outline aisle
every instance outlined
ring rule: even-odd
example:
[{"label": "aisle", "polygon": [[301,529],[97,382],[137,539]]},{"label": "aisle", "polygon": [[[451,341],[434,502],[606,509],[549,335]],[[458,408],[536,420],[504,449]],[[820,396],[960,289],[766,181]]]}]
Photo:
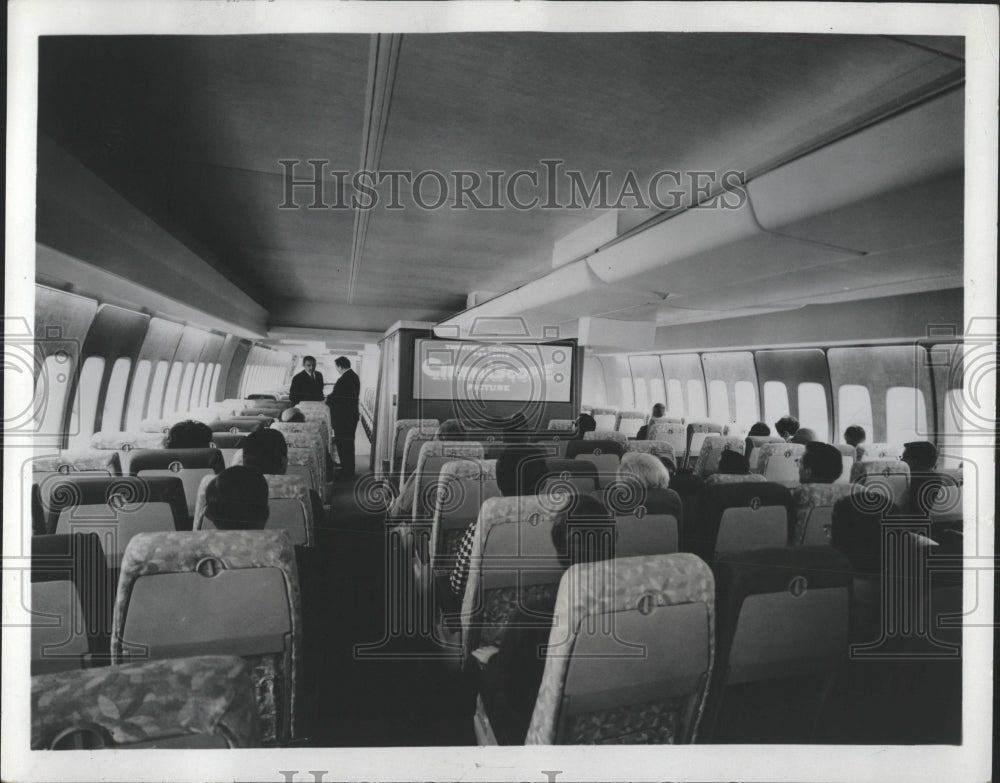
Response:
[{"label": "aisle", "polygon": [[[466,745],[475,743],[471,717],[474,704],[454,667],[437,660],[391,659],[360,659],[355,656],[355,645],[377,642],[384,636],[385,596],[385,547],[381,515],[364,512],[354,501],[354,485],[336,483],[329,523],[318,532],[312,577],[303,580],[306,645],[306,691],[316,693],[316,712],[311,745],[318,746]],[[437,648],[427,639],[394,640],[381,651],[434,654]]]}]

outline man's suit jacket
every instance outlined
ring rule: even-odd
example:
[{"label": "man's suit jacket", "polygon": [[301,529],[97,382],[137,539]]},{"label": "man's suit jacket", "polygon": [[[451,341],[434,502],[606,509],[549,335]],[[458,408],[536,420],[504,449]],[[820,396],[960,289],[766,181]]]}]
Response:
[{"label": "man's suit jacket", "polygon": [[324,397],[323,391],[324,381],[321,372],[315,371],[312,379],[304,369],[296,374],[292,380],[289,392],[289,398],[293,405],[301,401],[323,401]]},{"label": "man's suit jacket", "polygon": [[326,402],[330,409],[333,426],[350,427],[356,424],[359,415],[360,379],[352,369],[348,369],[340,376]]}]

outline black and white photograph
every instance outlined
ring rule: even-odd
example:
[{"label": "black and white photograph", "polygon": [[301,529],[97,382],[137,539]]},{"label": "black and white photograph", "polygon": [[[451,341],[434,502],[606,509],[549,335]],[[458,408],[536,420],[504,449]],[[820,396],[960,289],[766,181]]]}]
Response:
[{"label": "black and white photograph", "polygon": [[81,781],[597,780],[984,781],[992,778],[997,309],[997,6],[928,3],[400,2],[21,0],[8,10],[3,582],[2,780]]}]

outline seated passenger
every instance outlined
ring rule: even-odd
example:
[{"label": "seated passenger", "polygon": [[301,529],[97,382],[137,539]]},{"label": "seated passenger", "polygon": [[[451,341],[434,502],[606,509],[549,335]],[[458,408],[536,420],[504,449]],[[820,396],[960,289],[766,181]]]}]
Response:
[{"label": "seated passenger", "polygon": [[811,428],[799,428],[789,440],[789,442],[803,445],[817,440],[816,433]]},{"label": "seated passenger", "polygon": [[789,415],[781,418],[775,423],[775,433],[787,441],[796,433],[799,428],[799,423],[797,419]]},{"label": "seated passenger", "polygon": [[269,517],[268,486],[262,473],[257,468],[244,465],[232,466],[220,473],[207,485],[205,492],[205,517],[212,521],[218,530],[263,530]]},{"label": "seated passenger", "polygon": [[183,449],[206,448],[211,447],[212,437],[212,431],[210,427],[202,422],[191,420],[186,420],[174,424],[170,429],[165,442],[165,448],[172,449]]},{"label": "seated passenger", "polygon": [[856,425],[851,425],[845,429],[843,437],[846,444],[853,446],[856,448],[866,441],[866,432],[863,427]]},{"label": "seated passenger", "polygon": [[[498,457],[496,467],[496,477],[498,488],[502,496],[507,497],[537,495],[546,473],[546,451],[540,447],[527,445],[513,445],[507,447]],[[473,544],[478,520],[474,520],[465,532],[457,549],[456,562],[449,579],[449,585],[454,596],[460,599],[464,594],[471,561]]]},{"label": "seated passenger", "polygon": [[[534,598],[527,594],[521,599],[523,604],[512,609],[504,622],[496,655],[489,659],[484,676],[483,697],[491,718],[495,719],[505,741],[512,744],[523,744],[530,722],[544,671],[546,647],[552,626],[539,623],[539,614],[551,618],[554,612],[555,593],[546,599]],[[567,569],[572,565],[614,558],[614,519],[599,501],[589,496],[577,496],[570,512],[552,526],[551,537],[561,565]]]},{"label": "seated passenger", "polygon": [[597,427],[596,421],[592,415],[585,413],[581,413],[576,420],[576,430],[579,438],[582,439],[586,433],[595,431]]},{"label": "seated passenger", "polygon": [[280,421],[284,423],[304,423],[306,420],[302,411],[296,407],[290,407],[281,412],[280,417]]},{"label": "seated passenger", "polygon": [[[283,433],[269,428],[252,432],[247,435],[242,444],[243,458],[243,465],[255,468],[265,475],[285,475],[288,467],[288,449]],[[314,525],[319,526],[325,521],[325,512],[322,501],[315,489],[310,488],[309,492],[312,508]]]},{"label": "seated passenger", "polygon": [[932,443],[927,441],[914,441],[905,444],[901,460],[906,463],[910,470],[909,484],[903,508],[905,512],[926,516],[929,512],[938,488],[957,483],[953,478],[937,472],[938,451]]},{"label": "seated passenger", "polygon": [[671,478],[671,472],[664,463],[664,459],[647,453],[629,452],[623,455],[617,472],[618,480],[637,482],[646,489],[668,489]]},{"label": "seated passenger", "polygon": [[755,446],[752,440],[753,437],[770,436],[771,431],[767,424],[763,422],[757,422],[749,429],[746,440],[745,454],[750,456]]},{"label": "seated passenger", "polygon": [[805,450],[799,461],[799,479],[801,484],[818,483],[834,483],[840,476],[843,470],[843,462],[841,452],[834,446],[814,440],[805,444]]},{"label": "seated passenger", "polygon": [[[416,471],[412,471],[402,486],[398,495],[387,512],[387,516],[393,519],[406,520],[410,518],[412,509],[416,484]],[[448,440],[450,435],[460,434],[464,432],[464,425],[457,419],[448,419],[441,423],[435,432],[434,439],[439,441]]]},{"label": "seated passenger", "polygon": [[911,473],[925,473],[936,469],[938,454],[936,447],[928,441],[914,441],[905,444],[901,460],[907,464],[910,469]]},{"label": "seated passenger", "polygon": [[743,475],[750,473],[747,459],[744,455],[730,449],[727,449],[721,453],[716,473],[724,474]]},{"label": "seated passenger", "polygon": [[659,403],[655,403],[652,409],[652,414],[650,418],[639,430],[636,435],[636,440],[644,440],[648,439],[648,432],[649,428],[655,421],[664,417],[666,412],[665,404]]}]

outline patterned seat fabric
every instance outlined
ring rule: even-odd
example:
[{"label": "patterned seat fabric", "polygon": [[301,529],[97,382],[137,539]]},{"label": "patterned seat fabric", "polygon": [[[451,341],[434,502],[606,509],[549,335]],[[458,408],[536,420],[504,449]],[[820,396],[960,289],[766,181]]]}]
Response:
[{"label": "patterned seat fabric", "polygon": [[284,434],[301,432],[312,433],[316,435],[323,446],[327,448],[330,441],[330,429],[325,420],[320,419],[318,420],[299,422],[285,422],[277,421],[271,425],[271,429],[274,429]]},{"label": "patterned seat fabric", "polygon": [[482,460],[484,456],[484,448],[481,443],[469,441],[441,441],[435,440],[424,443],[420,450],[415,469],[415,481],[411,513],[413,521],[432,519],[438,496],[438,478],[443,467],[452,459],[469,459]]},{"label": "patterned seat fabric", "polygon": [[[766,549],[722,555],[712,566],[716,591],[716,653],[701,740],[712,742],[810,742],[811,723],[789,705],[806,706],[812,713],[821,705],[823,678],[832,675],[846,657],[851,578],[849,561],[843,554],[827,546]],[[787,718],[765,725],[737,705],[733,714],[726,714],[727,687],[750,687],[766,692],[766,698],[786,707]]]},{"label": "patterned seat fabric", "polygon": [[91,449],[66,450],[57,455],[38,457],[32,460],[32,472],[36,474],[43,473],[62,473],[66,474],[85,472],[118,476],[122,474],[121,464],[118,453],[114,451]]},{"label": "patterned seat fabric", "polygon": [[747,483],[760,483],[768,481],[763,475],[753,473],[743,474],[726,474],[714,473],[704,478],[704,486],[710,486],[722,484]]},{"label": "patterned seat fabric", "polygon": [[165,433],[159,432],[154,433],[144,432],[119,432],[101,431],[92,436],[90,443],[91,449],[106,450],[129,451],[139,449],[164,449],[166,437]]},{"label": "patterned seat fabric", "polygon": [[186,420],[187,417],[178,415],[154,419],[145,419],[140,422],[139,428],[141,432],[148,433],[168,433],[174,424]]},{"label": "patterned seat fabric", "polygon": [[854,463],[851,472],[851,483],[863,485],[875,490],[887,493],[892,497],[893,503],[903,506],[907,497],[910,477],[908,465],[900,460],[889,459],[887,460],[868,460]]},{"label": "patterned seat fabric", "polygon": [[432,568],[436,567],[438,558],[453,558],[457,552],[461,539],[469,525],[476,521],[482,504],[488,499],[500,495],[496,482],[496,460],[462,458],[445,463],[442,469],[436,487],[436,494],[429,548]]},{"label": "patterned seat fabric", "polygon": [[668,489],[647,489],[634,481],[617,481],[602,491],[592,493],[616,519],[615,534],[615,553],[617,557],[630,557],[642,555],[669,554],[679,551],[683,514],[683,505],[680,497],[675,491]]},{"label": "patterned seat fabric", "polygon": [[597,430],[603,430],[614,431],[617,420],[618,408],[614,407],[593,407],[590,412],[596,422]]},{"label": "patterned seat fabric", "polygon": [[805,446],[801,444],[783,443],[770,443],[762,446],[758,449],[756,472],[766,477],[769,481],[784,482],[798,482],[799,478],[797,461],[805,451]]},{"label": "patterned seat fabric", "polygon": [[[205,747],[193,742],[197,736],[217,737],[220,747],[242,748],[259,745],[259,729],[248,665],[243,659],[227,656],[202,656],[132,664],[36,676],[31,679],[31,749],[46,750],[60,733],[75,726],[96,725],[107,731],[116,747],[142,743],[151,746],[168,742],[170,747]],[[182,738],[190,736],[191,742],[186,745]]]},{"label": "patterned seat fabric", "polygon": [[707,477],[716,472],[723,452],[729,450],[743,454],[745,449],[745,438],[734,436],[711,435],[704,438],[693,472],[703,477]]},{"label": "patterned seat fabric", "polygon": [[[285,531],[197,531],[188,533],[157,533],[136,535],[129,544],[123,559],[114,609],[111,651],[113,663],[127,662],[131,654],[168,658],[204,652],[227,654],[234,650],[249,663],[263,742],[282,741],[297,735],[296,720],[302,640],[299,580],[292,543]],[[202,602],[226,592],[227,617],[216,616],[215,609],[198,616],[205,603],[189,604],[192,586]],[[280,638],[254,639],[267,625],[285,628]],[[281,574],[277,583],[267,575],[268,570]],[[208,572],[215,577],[206,581],[206,563],[215,564]],[[178,575],[198,576],[194,579],[177,580]],[[269,616],[264,606],[270,606],[278,614]],[[135,607],[140,588],[143,606]],[[155,605],[156,617],[145,616]],[[171,577],[161,585],[156,577]],[[235,594],[225,583],[237,586]],[[152,578],[153,584],[142,584]]]},{"label": "patterned seat fabric", "polygon": [[329,408],[325,402],[313,401],[301,401],[296,406],[303,414],[307,421],[323,421],[327,426],[328,430],[332,428],[332,417]]},{"label": "patterned seat fabric", "polygon": [[415,470],[420,451],[424,444],[435,439],[437,430],[436,424],[434,429],[411,428],[407,431],[401,457],[400,468],[400,486],[409,475]]},{"label": "patterned seat fabric", "polygon": [[426,432],[435,432],[440,423],[437,419],[398,419],[395,424],[393,442],[393,459],[392,468],[395,472],[401,468],[407,436],[411,430],[416,429]]},{"label": "patterned seat fabric", "polygon": [[792,488],[792,500],[796,510],[796,518],[792,538],[793,546],[829,544],[829,527],[832,522],[832,510],[835,503],[843,498],[850,496],[854,490],[850,484],[832,483],[808,483]]},{"label": "patterned seat fabric", "polygon": [[256,417],[245,417],[234,416],[230,417],[216,419],[208,423],[213,432],[250,432],[270,426],[274,422],[273,418],[260,416]]},{"label": "patterned seat fabric", "polygon": [[[653,743],[669,744],[693,741],[702,712],[714,651],[714,581],[708,565],[690,553],[628,558],[571,566],[560,582],[541,684],[525,744]],[[616,624],[614,635],[587,632],[586,628],[600,628],[611,620]],[[607,655],[611,652],[633,657],[631,661]],[[635,654],[639,644],[647,646],[645,654]]]},{"label": "patterned seat fabric", "polygon": [[584,433],[583,440],[613,441],[618,443],[623,447],[629,442],[627,436],[620,432],[609,429],[597,429],[590,432]]},{"label": "patterned seat fabric", "polygon": [[[299,472],[308,475],[312,487],[322,498],[324,493],[325,479],[324,481],[325,471],[324,466],[319,461],[314,449],[288,447],[288,473],[293,475]],[[241,463],[242,459],[242,450],[236,454]],[[238,464],[235,459],[233,464]]]},{"label": "patterned seat fabric", "polygon": [[862,443],[856,449],[857,460],[862,462],[875,461],[893,461],[898,460],[902,452],[902,447],[897,445],[886,443]]},{"label": "patterned seat fabric", "polygon": [[676,464],[675,450],[669,442],[664,440],[643,440],[641,441],[629,441],[625,448],[627,452],[649,453],[660,458],[668,458]]},{"label": "patterned seat fabric", "polygon": [[646,441],[662,441],[670,444],[678,458],[686,454],[687,444],[687,431],[684,424],[659,420],[649,426],[646,436]]},{"label": "patterned seat fabric", "polygon": [[708,560],[714,559],[717,552],[784,546],[788,545],[793,518],[792,503],[789,489],[773,482],[706,485],[700,494],[699,505],[700,520],[692,520],[685,514],[685,527],[682,537],[684,548]]},{"label": "patterned seat fabric", "polygon": [[551,501],[541,496],[496,497],[486,500],[481,508],[473,541],[469,572],[462,604],[461,617],[463,660],[467,660],[475,648],[500,644],[504,623],[513,611],[526,603],[535,606],[552,604],[564,569],[557,557],[551,538],[551,528],[567,506],[566,500]]},{"label": "patterned seat fabric", "polygon": [[[295,544],[313,547],[315,539],[315,523],[308,484],[303,477],[295,475],[285,475],[263,474],[268,486],[268,494],[271,505],[271,514],[264,529],[274,530],[283,529],[287,531]],[[206,475],[199,485],[193,520],[193,530],[214,529],[210,522],[207,526],[205,518],[206,488],[215,477]],[[301,511],[301,516],[295,515],[295,528],[289,528],[280,524],[283,520],[275,512],[276,504],[272,501],[294,501],[295,511]]]},{"label": "patterned seat fabric", "polygon": [[687,423],[686,430],[687,439],[686,450],[689,458],[700,453],[701,446],[704,438],[711,434],[722,435],[725,428],[719,423],[707,421],[695,421]]},{"label": "patterned seat fabric", "polygon": [[575,429],[577,423],[572,419],[552,419],[548,421],[547,430],[566,431],[571,431]]}]

